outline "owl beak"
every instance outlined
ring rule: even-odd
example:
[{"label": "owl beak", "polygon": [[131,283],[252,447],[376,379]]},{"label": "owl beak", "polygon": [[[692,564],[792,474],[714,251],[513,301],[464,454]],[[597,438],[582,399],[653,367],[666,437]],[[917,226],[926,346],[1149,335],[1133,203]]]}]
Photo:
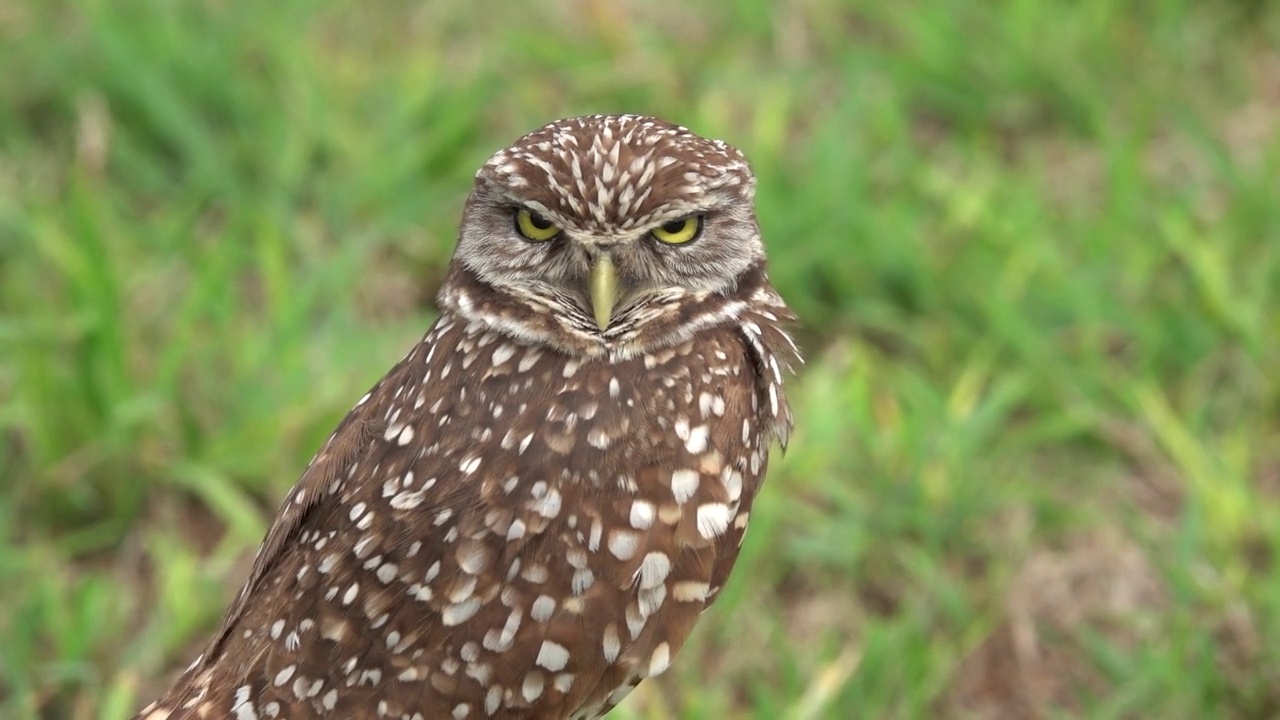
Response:
[{"label": "owl beak", "polygon": [[594,317],[600,330],[604,331],[608,327],[617,298],[617,276],[616,269],[609,254],[603,253],[596,258],[591,268],[589,280],[589,293]]}]

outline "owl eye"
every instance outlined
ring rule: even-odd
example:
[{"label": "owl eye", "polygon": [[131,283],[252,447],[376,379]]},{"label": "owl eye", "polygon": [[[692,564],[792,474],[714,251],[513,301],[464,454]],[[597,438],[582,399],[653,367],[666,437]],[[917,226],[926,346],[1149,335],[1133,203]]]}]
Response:
[{"label": "owl eye", "polygon": [[560,228],[539,214],[526,208],[518,208],[515,213],[515,224],[517,232],[524,238],[533,242],[544,242],[552,239],[560,234]]},{"label": "owl eye", "polygon": [[689,243],[696,239],[701,233],[703,225],[703,215],[695,215],[665,223],[651,230],[651,235],[660,242],[671,245],[680,245]]}]

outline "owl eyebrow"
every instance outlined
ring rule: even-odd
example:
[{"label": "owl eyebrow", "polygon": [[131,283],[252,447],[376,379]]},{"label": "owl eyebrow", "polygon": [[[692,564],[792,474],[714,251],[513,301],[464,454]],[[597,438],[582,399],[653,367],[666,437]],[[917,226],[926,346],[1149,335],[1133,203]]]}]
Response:
[{"label": "owl eyebrow", "polygon": [[556,222],[559,218],[556,213],[547,211],[542,209],[538,206],[530,204],[512,204],[507,209],[512,212],[517,212],[521,210],[527,210],[545,220]]},{"label": "owl eyebrow", "polygon": [[557,224],[567,223],[571,218],[566,217],[557,211],[546,206],[534,199],[528,199],[522,200],[504,193],[505,198],[494,206],[514,212],[522,209],[526,209],[536,213],[548,220],[557,221]]},{"label": "owl eyebrow", "polygon": [[673,208],[669,211],[662,209],[651,214],[651,221],[646,223],[645,227],[653,227],[673,221],[695,216],[702,216],[705,221],[711,220],[721,214],[718,202],[713,204],[699,204],[690,206],[684,205],[678,208]]}]

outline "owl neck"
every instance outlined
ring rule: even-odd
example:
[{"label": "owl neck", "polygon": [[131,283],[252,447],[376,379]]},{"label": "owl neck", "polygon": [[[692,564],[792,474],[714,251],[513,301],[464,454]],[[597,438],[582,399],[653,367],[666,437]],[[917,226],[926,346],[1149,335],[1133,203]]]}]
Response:
[{"label": "owl neck", "polygon": [[486,283],[460,263],[454,263],[437,298],[442,312],[495,330],[524,343],[546,346],[573,357],[625,359],[685,342],[700,333],[713,327],[751,325],[762,327],[780,326],[794,319],[768,281],[763,259],[746,270],[727,293],[674,291],[656,292],[625,308],[620,309],[610,327],[602,332],[570,299],[509,290]]}]

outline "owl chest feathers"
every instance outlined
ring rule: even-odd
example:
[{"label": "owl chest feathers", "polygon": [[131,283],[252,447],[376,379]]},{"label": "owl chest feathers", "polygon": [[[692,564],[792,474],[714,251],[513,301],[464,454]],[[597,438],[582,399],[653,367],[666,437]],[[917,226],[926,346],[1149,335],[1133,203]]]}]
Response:
[{"label": "owl chest feathers", "polygon": [[[641,536],[658,536],[666,526],[676,547],[715,544],[760,484],[771,439],[785,437],[786,401],[768,375],[779,362],[755,354],[768,346],[750,330],[727,327],[678,344],[627,357],[569,358],[550,348],[522,343],[502,333],[445,316],[386,380],[400,383],[394,393],[374,391],[373,396],[392,399],[365,413],[384,447],[371,455],[374,476],[386,477],[380,489],[397,524],[422,524],[423,507],[449,515],[450,539],[495,536],[510,541],[504,554],[513,562],[527,561],[540,546],[581,547],[590,555],[603,551],[628,571]],[[370,491],[338,481],[332,489],[348,503]],[[574,591],[582,591],[588,569],[571,565]]]},{"label": "owl chest feathers", "polygon": [[[769,373],[781,371],[762,331],[727,326],[678,344],[630,356],[575,359],[472,322],[445,316],[386,380],[399,383],[394,393],[375,389],[371,397],[391,399],[366,411],[382,449],[369,454],[375,487],[336,484],[345,508],[363,502],[386,514],[395,535],[366,541],[403,556],[424,539],[436,556],[423,575],[399,570],[415,565],[410,557],[396,562],[402,585],[440,622],[432,627],[404,612],[387,623],[432,648],[421,660],[437,691],[450,695],[484,675],[486,704],[509,709],[577,708],[587,715],[612,707],[641,679],[662,672],[725,582],[738,553],[772,438],[785,438],[786,404]],[[426,666],[459,667],[456,682]]]}]

